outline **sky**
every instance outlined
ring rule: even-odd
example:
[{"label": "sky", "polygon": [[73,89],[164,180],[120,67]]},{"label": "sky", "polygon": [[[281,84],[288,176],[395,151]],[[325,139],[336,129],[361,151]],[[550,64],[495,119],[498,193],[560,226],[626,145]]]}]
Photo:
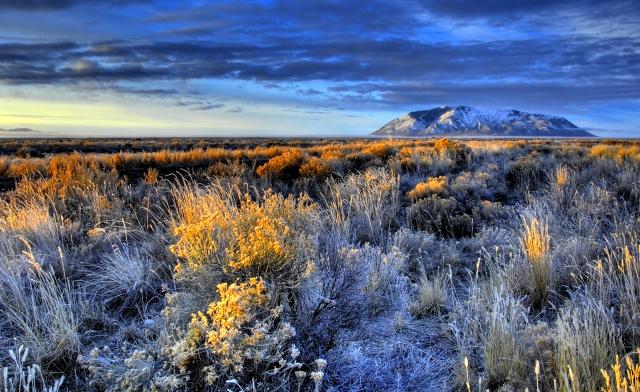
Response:
[{"label": "sky", "polygon": [[467,105],[489,110],[507,108],[564,116],[579,126],[592,129],[600,136],[625,137],[640,135],[640,0],[547,0],[450,0],[292,1],[39,0],[0,0],[0,136],[363,136],[403,113],[440,106]]}]

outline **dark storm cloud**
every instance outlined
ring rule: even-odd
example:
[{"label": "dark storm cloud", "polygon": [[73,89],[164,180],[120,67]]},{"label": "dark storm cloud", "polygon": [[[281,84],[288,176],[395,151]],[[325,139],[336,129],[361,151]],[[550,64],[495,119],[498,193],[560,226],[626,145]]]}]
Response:
[{"label": "dark storm cloud", "polygon": [[[73,44],[34,44],[31,51],[27,45],[0,45],[0,80],[13,84],[36,83],[72,83],[84,80],[105,80],[122,81],[153,78],[167,79],[229,78],[264,81],[304,81],[323,80],[340,82],[397,81],[471,80],[488,77],[498,80],[522,77],[534,81],[561,79],[579,81],[635,79],[640,72],[639,42],[631,37],[595,41],[588,39],[560,40],[552,43],[537,40],[499,41],[456,45],[427,43],[396,39],[373,41],[368,40],[321,44],[302,44],[294,43],[272,46],[240,45],[215,45],[200,41],[173,43],[161,42],[146,44],[121,43],[81,48]],[[315,90],[304,90],[311,94]]]},{"label": "dark storm cloud", "polygon": [[55,42],[51,43],[31,43],[27,44],[21,43],[10,43],[0,44],[0,67],[6,64],[22,62],[28,63],[35,60],[39,57],[54,59],[60,55],[64,56],[68,55],[79,47],[73,42]]}]

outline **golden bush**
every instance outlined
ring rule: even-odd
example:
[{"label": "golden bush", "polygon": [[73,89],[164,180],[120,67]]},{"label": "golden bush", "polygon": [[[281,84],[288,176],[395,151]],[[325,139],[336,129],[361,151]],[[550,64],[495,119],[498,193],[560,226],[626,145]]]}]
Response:
[{"label": "golden bush", "polygon": [[0,176],[4,176],[8,174],[11,166],[11,163],[9,159],[2,157],[0,157]]},{"label": "golden bush", "polygon": [[631,161],[640,162],[640,149],[637,145],[609,144],[595,144],[589,151],[592,156],[596,157],[612,159],[618,162]]},{"label": "golden bush", "polygon": [[391,143],[385,142],[382,142],[373,144],[368,147],[363,149],[362,152],[366,154],[371,154],[382,158],[386,158],[394,153],[394,149]]},{"label": "golden bush", "polygon": [[249,271],[260,276],[277,276],[289,284],[293,284],[308,274],[312,269],[309,259],[309,251],[314,243],[311,234],[317,207],[306,195],[285,197],[268,192],[262,203],[254,201],[246,194],[239,207],[227,211],[219,210],[204,216],[198,221],[181,225],[175,228],[174,233],[178,238],[177,243],[171,246],[170,251],[187,262],[189,269],[196,270],[206,265],[214,264],[225,270],[236,271],[240,270]]},{"label": "golden bush", "polygon": [[268,300],[264,281],[256,278],[250,278],[248,282],[238,283],[221,283],[217,285],[218,300],[211,303],[206,311],[193,314],[189,327],[187,340],[192,349],[204,346],[214,354],[219,356],[223,365],[236,367],[235,371],[241,371],[237,367],[241,366],[243,358],[238,355],[242,352],[233,346],[255,342],[260,337],[255,335],[247,336],[242,328],[256,317],[257,309],[265,306]]},{"label": "golden bush", "polygon": [[297,174],[298,168],[304,157],[304,154],[300,148],[293,148],[287,150],[280,155],[273,157],[266,163],[260,166],[256,170],[256,174],[262,177],[272,177],[277,178]]},{"label": "golden bush", "polygon": [[418,199],[434,195],[442,196],[447,194],[447,177],[443,176],[439,176],[437,177],[431,177],[426,180],[428,181],[421,182],[416,185],[413,190],[409,191],[406,195],[411,199]]},{"label": "golden bush", "polygon": [[17,177],[27,177],[32,176],[36,174],[44,172],[44,168],[41,161],[34,159],[21,159],[12,161],[10,165],[6,174],[10,176]]},{"label": "golden bush", "polygon": [[215,212],[201,218],[201,220],[193,223],[189,223],[179,226],[174,229],[174,235],[178,237],[178,242],[170,247],[170,251],[177,256],[185,260],[190,268],[195,270],[208,263],[219,261],[214,259],[217,253],[222,247],[231,233],[231,223],[227,215]]},{"label": "golden bush", "polygon": [[295,361],[295,355],[286,355],[293,350],[290,342],[296,331],[289,323],[281,321],[282,307],[269,308],[270,300],[265,283],[261,278],[253,278],[241,283],[222,283],[217,286],[218,299],[209,304],[206,311],[193,314],[187,330],[186,344],[190,353],[202,353],[209,359],[203,363],[192,362],[196,356],[192,356],[181,364],[188,367],[201,366],[204,381],[209,385],[219,385],[231,378],[254,383],[259,380],[302,365],[289,361]]},{"label": "golden bush", "polygon": [[453,160],[459,165],[464,165],[470,157],[471,153],[471,149],[467,146],[461,143],[449,140],[449,139],[444,138],[436,141],[434,145],[434,148],[438,154],[442,157],[447,157]]},{"label": "golden bush", "polygon": [[[177,226],[174,232],[179,241],[171,247],[171,251],[186,263],[179,265],[175,279],[181,282],[181,274],[204,275],[212,270],[220,271],[216,278],[224,282],[217,284],[217,299],[210,303],[206,310],[192,313],[183,345],[178,344],[174,353],[177,366],[184,369],[200,368],[207,383],[218,385],[230,378],[251,380],[292,368],[285,355],[295,331],[286,321],[296,309],[297,289],[313,270],[311,259],[314,249],[313,225],[316,219],[317,207],[306,195],[285,197],[268,191],[261,202],[255,201],[246,195],[240,200],[239,205],[218,203],[219,208],[197,220]],[[197,362],[194,353],[206,353],[206,357],[199,356]],[[272,295],[267,294],[267,283]]]},{"label": "golden bush", "polygon": [[325,176],[329,174],[332,170],[331,165],[325,160],[321,158],[316,157],[312,157],[299,167],[299,171],[300,175],[304,177],[312,177],[312,178]]}]

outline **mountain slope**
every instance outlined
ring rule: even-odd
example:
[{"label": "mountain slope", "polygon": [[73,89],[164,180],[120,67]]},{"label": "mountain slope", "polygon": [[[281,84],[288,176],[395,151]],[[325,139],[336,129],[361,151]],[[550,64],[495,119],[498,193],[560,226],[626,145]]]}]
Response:
[{"label": "mountain slope", "polygon": [[417,111],[398,117],[371,134],[382,136],[388,135],[413,137],[422,136],[436,136],[440,135],[453,136],[521,136],[544,137],[590,137],[594,135],[578,127],[565,118],[540,114],[534,114],[512,109],[489,112],[483,112],[469,106],[459,106],[453,107],[445,106],[423,111]]}]

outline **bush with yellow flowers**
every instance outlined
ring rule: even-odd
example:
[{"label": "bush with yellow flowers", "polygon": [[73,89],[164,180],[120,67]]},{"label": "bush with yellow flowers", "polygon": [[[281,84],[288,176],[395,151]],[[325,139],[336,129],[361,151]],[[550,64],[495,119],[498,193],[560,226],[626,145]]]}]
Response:
[{"label": "bush with yellow flowers", "polygon": [[176,227],[174,233],[178,239],[177,243],[171,246],[171,252],[180,258],[177,271],[181,272],[185,267],[196,272],[202,268],[217,268],[228,274],[244,276],[263,276],[278,279],[289,286],[293,286],[310,273],[313,267],[309,259],[310,251],[314,245],[313,228],[316,221],[317,205],[306,195],[295,197],[285,197],[281,195],[267,192],[262,203],[254,201],[247,194],[237,208],[231,208],[227,211],[216,211],[203,217],[200,221],[187,223]]},{"label": "bush with yellow flowers", "polygon": [[217,286],[218,300],[211,302],[205,312],[200,311],[192,315],[187,332],[187,345],[191,352],[205,351],[201,355],[209,358],[209,365],[203,368],[204,378],[209,385],[232,378],[239,378],[241,374],[260,378],[264,372],[276,373],[289,371],[302,366],[292,361],[288,361],[287,348],[292,346],[289,341],[296,333],[290,324],[280,321],[281,307],[269,308],[270,299],[264,280],[251,277],[248,281],[240,283],[222,283]]},{"label": "bush with yellow flowers", "polygon": [[418,199],[426,197],[431,195],[446,196],[447,192],[447,185],[448,181],[446,176],[440,176],[436,177],[431,177],[424,181],[417,184],[414,189],[413,189],[406,194],[411,199]]},{"label": "bush with yellow flowers", "polygon": [[[268,191],[261,202],[253,200],[247,195],[235,206],[229,202],[227,209],[205,215],[198,221],[190,221],[176,227],[174,233],[178,240],[170,249],[180,259],[174,278],[178,285],[201,275],[211,280],[200,285],[203,289],[199,295],[205,298],[214,286],[216,296],[203,308],[193,308],[190,322],[184,326],[183,340],[178,342],[171,348],[174,365],[211,385],[223,387],[225,380],[233,379],[249,383],[257,382],[264,386],[277,374],[280,380],[301,367],[288,352],[292,345],[291,339],[296,332],[288,321],[293,319],[298,309],[298,288],[314,269],[311,259],[315,244],[314,226],[317,219],[317,206],[306,195],[285,197]],[[216,275],[206,275],[211,270],[219,271]]]}]

